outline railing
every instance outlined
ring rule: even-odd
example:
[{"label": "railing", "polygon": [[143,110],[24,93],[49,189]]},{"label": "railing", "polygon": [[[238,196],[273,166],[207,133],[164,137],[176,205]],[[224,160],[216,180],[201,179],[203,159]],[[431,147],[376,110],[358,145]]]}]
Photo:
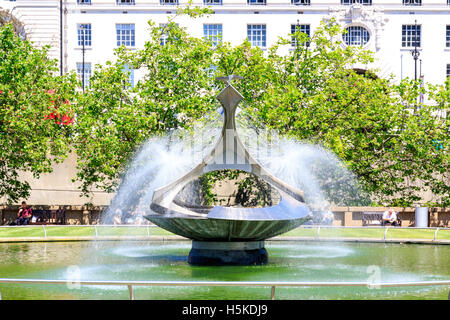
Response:
[{"label": "railing", "polygon": [[257,282],[235,281],[89,281],[67,280],[24,279],[16,279],[0,278],[0,283],[9,284],[60,284],[71,285],[75,284],[80,285],[125,286],[128,288],[130,301],[135,299],[133,287],[140,286],[181,286],[220,287],[271,287],[271,300],[275,300],[275,291],[276,287],[366,287],[371,288],[394,287],[429,286],[450,286],[450,280],[427,281],[409,282],[350,282]]},{"label": "railing", "polygon": [[[298,229],[313,229],[318,230],[311,236],[297,236],[295,237],[313,238],[318,240],[322,239],[325,240],[333,237],[321,235],[321,230],[326,229],[344,230],[349,229],[360,229],[364,230],[371,229],[385,230],[380,238],[372,237],[370,238],[378,241],[380,240],[387,241],[389,240],[388,235],[390,230],[434,230],[433,238],[419,238],[413,240],[425,240],[434,242],[438,242],[438,232],[442,230],[450,230],[450,228],[438,227],[437,228],[431,227],[413,227],[371,226],[338,226],[316,225],[304,225],[297,228]],[[68,228],[92,228],[95,235],[90,237],[101,239],[102,237],[125,236],[120,234],[100,235],[99,230],[107,228],[145,228],[147,238],[151,235],[150,228],[160,228],[157,226],[152,224],[148,225],[112,225],[100,224],[98,225],[44,225],[38,226],[34,225],[30,226],[0,226],[0,228],[42,228],[43,232],[43,238],[47,240],[50,236],[48,234],[49,229]],[[145,237],[145,235],[129,235],[127,236]],[[63,236],[69,238],[72,236]],[[335,238],[343,238],[339,236]],[[410,238],[405,238],[403,239],[407,240]],[[358,238],[357,236],[352,238]]]}]

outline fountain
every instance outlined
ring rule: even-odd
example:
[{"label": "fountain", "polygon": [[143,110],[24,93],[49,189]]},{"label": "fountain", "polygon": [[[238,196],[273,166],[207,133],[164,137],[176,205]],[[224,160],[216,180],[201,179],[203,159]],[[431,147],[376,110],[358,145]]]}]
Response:
[{"label": "fountain", "polygon": [[[236,130],[235,119],[236,108],[243,97],[231,84],[231,80],[242,78],[235,75],[221,77],[216,80],[224,81],[227,85],[216,97],[223,107],[224,113],[224,122],[221,135],[212,151],[197,166],[180,178],[154,191],[150,208],[152,213],[144,217],[155,224],[171,232],[193,240],[188,262],[195,265],[247,265],[268,263],[268,255],[264,245],[264,240],[286,232],[297,227],[310,219],[309,211],[305,203],[303,192],[289,185],[272,175],[253,158],[240,140]],[[192,206],[176,198],[177,194],[189,183],[207,172],[226,169],[241,170],[253,174],[262,179],[280,194],[281,198],[279,203],[271,207],[253,208],[225,207],[221,206],[205,207]]]}]

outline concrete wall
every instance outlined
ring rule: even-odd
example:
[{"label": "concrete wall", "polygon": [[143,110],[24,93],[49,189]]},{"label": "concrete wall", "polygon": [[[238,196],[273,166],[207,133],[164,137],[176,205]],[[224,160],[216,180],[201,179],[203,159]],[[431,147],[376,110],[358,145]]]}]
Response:
[{"label": "concrete wall", "polygon": [[[362,212],[383,212],[391,208],[398,213],[399,217],[402,221],[402,227],[415,227],[415,208],[397,208],[375,207],[335,207],[330,209],[334,214],[334,219],[333,226],[362,226]],[[81,225],[98,224],[102,211],[106,209],[106,206],[97,206],[93,207],[83,206],[61,206],[66,209],[66,224],[77,225]],[[450,227],[450,208],[429,208],[429,227]],[[19,205],[11,206],[0,206],[0,226],[16,220]],[[32,208],[37,209],[56,210],[60,208],[59,206],[33,205]]]},{"label": "concrete wall", "polygon": [[[402,227],[415,227],[415,208],[406,208],[394,207],[390,208],[382,207],[334,207],[330,209],[334,214],[334,219],[333,225],[338,226],[362,226],[362,212],[383,212],[389,209],[391,209],[398,213],[399,218],[402,220]],[[450,227],[450,208],[429,208],[429,227]]]}]

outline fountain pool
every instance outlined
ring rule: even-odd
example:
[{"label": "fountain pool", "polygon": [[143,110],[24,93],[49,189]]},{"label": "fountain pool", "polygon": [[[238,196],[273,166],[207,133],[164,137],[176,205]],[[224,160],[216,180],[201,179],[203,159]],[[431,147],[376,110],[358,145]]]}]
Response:
[{"label": "fountain pool", "polygon": [[[442,280],[450,278],[450,246],[367,243],[326,243],[291,241],[267,241],[266,246],[271,252],[271,258],[268,264],[259,266],[192,266],[187,263],[187,257],[192,245],[189,241],[160,242],[156,241],[97,241],[99,242],[0,243],[0,278],[112,280],[217,281],[365,281],[378,274],[382,282]],[[364,287],[321,287],[315,288],[287,287],[277,288],[277,299],[383,299],[387,296],[391,299],[448,299],[448,286],[430,287],[408,287],[371,289]],[[122,286],[88,286],[0,284],[1,299],[128,299],[128,289]],[[135,287],[135,299],[270,299],[270,288],[244,287]]]}]

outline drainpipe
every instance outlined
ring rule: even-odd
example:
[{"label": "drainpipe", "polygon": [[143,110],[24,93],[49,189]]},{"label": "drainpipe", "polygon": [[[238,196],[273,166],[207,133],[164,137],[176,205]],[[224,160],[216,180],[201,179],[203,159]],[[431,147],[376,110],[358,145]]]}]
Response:
[{"label": "drainpipe", "polygon": [[60,0],[60,74],[62,77],[63,73],[63,0]]}]

